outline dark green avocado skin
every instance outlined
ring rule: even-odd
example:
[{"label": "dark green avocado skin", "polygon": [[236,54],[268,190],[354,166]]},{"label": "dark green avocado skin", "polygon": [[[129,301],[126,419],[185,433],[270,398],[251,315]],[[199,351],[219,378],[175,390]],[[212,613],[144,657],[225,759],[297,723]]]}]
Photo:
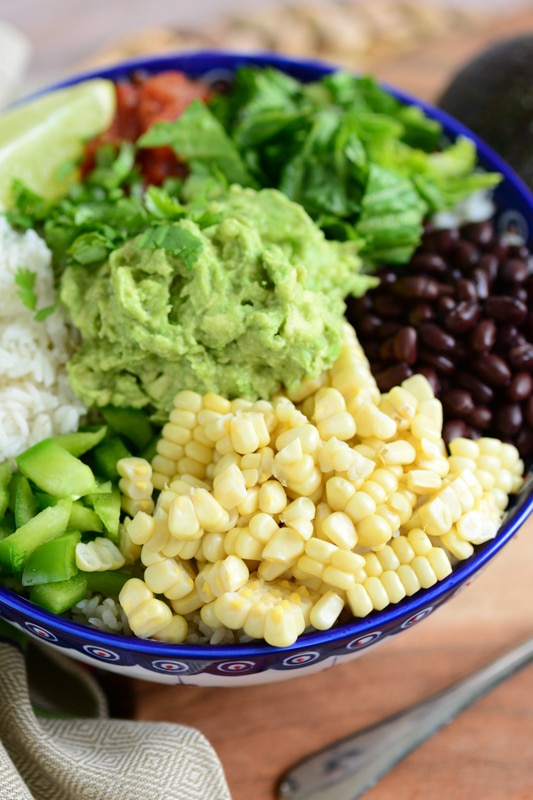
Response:
[{"label": "dark green avocado skin", "polygon": [[501,41],[491,46],[459,70],[437,102],[438,106],[464,124],[488,144],[519,174],[529,187],[533,189],[533,35],[525,35]]}]

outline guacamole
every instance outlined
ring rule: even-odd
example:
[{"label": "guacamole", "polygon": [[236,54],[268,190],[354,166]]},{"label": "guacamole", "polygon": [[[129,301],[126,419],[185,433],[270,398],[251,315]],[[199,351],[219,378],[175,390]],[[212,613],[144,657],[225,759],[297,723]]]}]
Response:
[{"label": "guacamole", "polygon": [[223,197],[210,201],[202,220],[187,217],[172,223],[172,231],[189,245],[178,251],[143,244],[138,236],[118,249],[96,271],[80,265],[67,267],[62,277],[60,295],[70,317],[81,334],[79,347],[68,365],[71,387],[87,405],[125,405],[150,410],[155,419],[165,419],[178,390],[213,391],[228,397],[268,398],[282,388],[295,389],[305,376],[316,376],[332,365],[340,350],[345,297],[349,294],[360,295],[375,283],[375,279],[360,273],[361,263],[354,243],[329,241],[303,209],[275,189],[254,190],[233,186]]}]

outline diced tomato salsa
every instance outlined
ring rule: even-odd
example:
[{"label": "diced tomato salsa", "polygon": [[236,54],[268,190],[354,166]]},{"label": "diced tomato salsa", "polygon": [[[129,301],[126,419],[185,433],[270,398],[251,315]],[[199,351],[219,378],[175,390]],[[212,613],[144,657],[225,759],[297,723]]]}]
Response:
[{"label": "diced tomato salsa", "polygon": [[[175,71],[168,71],[152,76],[134,76],[131,81],[121,81],[116,84],[117,107],[113,122],[107,130],[87,143],[81,172],[85,174],[94,166],[95,154],[100,146],[107,144],[119,146],[122,140],[135,141],[153,124],[160,121],[171,121],[177,119],[192,101],[198,98],[206,102],[210,95],[209,87],[199,81],[192,80],[182,73]],[[186,168],[170,147],[147,148],[140,153],[138,158],[141,172],[147,183],[159,185],[168,177],[186,175]]]}]

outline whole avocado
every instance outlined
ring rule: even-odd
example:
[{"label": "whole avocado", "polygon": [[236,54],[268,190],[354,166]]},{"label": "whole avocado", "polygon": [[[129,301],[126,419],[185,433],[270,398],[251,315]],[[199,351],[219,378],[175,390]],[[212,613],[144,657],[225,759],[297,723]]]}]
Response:
[{"label": "whole avocado", "polygon": [[490,146],[519,174],[529,187],[533,189],[533,35],[525,35],[500,41],[481,53],[459,70],[441,96],[437,104],[445,111],[467,126]]}]

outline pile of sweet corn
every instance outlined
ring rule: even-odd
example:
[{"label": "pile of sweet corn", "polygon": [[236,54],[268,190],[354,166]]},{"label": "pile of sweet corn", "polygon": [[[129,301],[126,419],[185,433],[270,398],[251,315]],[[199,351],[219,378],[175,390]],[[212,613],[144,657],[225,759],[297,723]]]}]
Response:
[{"label": "pile of sweet corn", "polygon": [[510,494],[516,492],[523,481],[523,464],[515,447],[491,438],[454,440],[447,449],[442,439],[442,407],[424,376],[414,376],[381,395],[352,328],[346,324],[344,346],[334,366],[317,381],[307,381],[296,396],[278,396],[269,401],[230,400],[214,394],[178,393],[152,462],[130,457],[118,462],[123,508],[127,516],[121,530],[121,550],[126,561],[142,563],[143,577],[129,579],[118,597],[134,635],[176,642],[187,639],[189,616],[197,612],[208,629],[228,628],[281,647],[293,643],[306,628],[329,629],[345,610],[360,618],[446,578],[456,561],[470,557],[475,546],[495,536]]}]

